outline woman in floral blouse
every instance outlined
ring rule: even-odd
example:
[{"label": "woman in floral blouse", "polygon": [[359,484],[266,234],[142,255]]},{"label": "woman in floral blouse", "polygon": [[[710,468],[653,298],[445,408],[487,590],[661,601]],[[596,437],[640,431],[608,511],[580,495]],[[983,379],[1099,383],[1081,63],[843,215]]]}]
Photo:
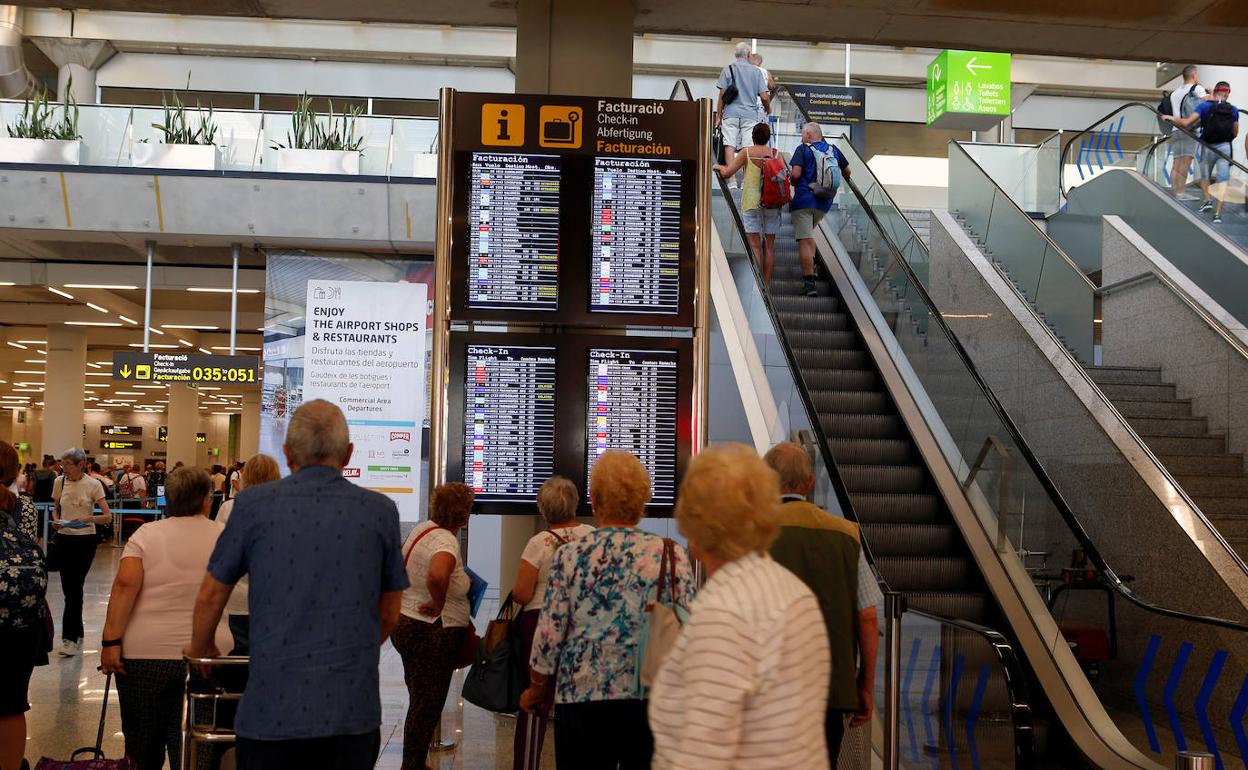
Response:
[{"label": "woman in floral blouse", "polygon": [[[552,563],[545,601],[533,641],[530,688],[520,698],[523,709],[540,704],[554,671],[556,764],[561,768],[602,768],[606,770],[642,770],[649,768],[654,744],[647,721],[647,704],[638,680],[640,646],[645,629],[645,608],[655,597],[665,540],[637,529],[651,495],[650,479],[640,460],[625,451],[607,451],[597,459],[590,477],[590,499],[599,529],[559,549]],[[688,609],[694,589],[688,554],[676,544],[674,600],[681,608]]]}]

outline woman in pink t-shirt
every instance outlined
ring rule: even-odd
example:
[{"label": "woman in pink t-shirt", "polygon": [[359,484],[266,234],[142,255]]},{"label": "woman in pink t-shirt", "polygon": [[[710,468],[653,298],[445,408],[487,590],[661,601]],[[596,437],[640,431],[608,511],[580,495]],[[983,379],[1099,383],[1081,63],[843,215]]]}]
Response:
[{"label": "woman in pink t-shirt", "polygon": [[[161,770],[167,753],[170,768],[180,767],[182,698],[185,673],[182,660],[183,649],[190,644],[193,606],[222,525],[207,519],[211,506],[211,480],[203,469],[182,466],[169,474],[165,486],[166,505],[165,518],[142,526],[127,541],[110,596],[101,645],[101,671],[116,674],[126,754],[137,762],[138,770]],[[230,649],[232,643],[224,626],[217,630],[217,648]]]}]

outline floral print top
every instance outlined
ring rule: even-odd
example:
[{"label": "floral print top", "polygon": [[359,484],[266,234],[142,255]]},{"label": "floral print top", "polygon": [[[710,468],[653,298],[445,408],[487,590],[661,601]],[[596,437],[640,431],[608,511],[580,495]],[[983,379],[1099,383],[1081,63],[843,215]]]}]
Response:
[{"label": "floral print top", "polygon": [[[556,704],[641,698],[637,677],[641,638],[646,628],[645,609],[655,598],[664,545],[661,537],[630,528],[603,527],[559,548],[552,563],[545,600],[534,637],[530,664],[534,671],[548,675],[556,671]],[[674,545],[676,581],[672,595],[664,588],[664,599],[687,611],[692,599],[694,587],[689,557],[679,543]]]}]

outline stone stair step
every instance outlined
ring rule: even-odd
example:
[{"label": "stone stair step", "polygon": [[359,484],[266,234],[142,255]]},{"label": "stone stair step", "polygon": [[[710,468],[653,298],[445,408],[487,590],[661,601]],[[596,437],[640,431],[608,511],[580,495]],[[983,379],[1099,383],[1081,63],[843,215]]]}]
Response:
[{"label": "stone stair step", "polygon": [[1160,368],[1138,367],[1090,366],[1084,368],[1093,381],[1099,384],[1127,384],[1150,385],[1162,384]]},{"label": "stone stair step", "polygon": [[1154,453],[1161,455],[1223,455],[1227,453],[1224,435],[1188,436],[1156,435],[1141,434],[1141,437]]},{"label": "stone stair step", "polygon": [[[1163,465],[1174,475],[1239,476],[1245,474],[1243,456],[1230,454],[1219,455],[1213,454],[1157,454]],[[1154,449],[1149,442],[1150,449]]]},{"label": "stone stair step", "polygon": [[1202,512],[1213,521],[1223,516],[1248,516],[1248,498],[1240,497],[1214,497],[1210,496],[1200,498],[1195,502]]},{"label": "stone stair step", "polygon": [[1141,384],[1107,383],[1099,386],[1104,395],[1112,401],[1120,399],[1131,399],[1161,401],[1177,399],[1176,387],[1172,384]]},{"label": "stone stair step", "polygon": [[1192,475],[1176,475],[1175,478],[1183,489],[1198,502],[1205,497],[1240,498],[1248,498],[1248,477],[1242,476]]},{"label": "stone stair step", "polygon": [[1202,507],[1202,511],[1204,511],[1214,525],[1223,536],[1229,540],[1234,539],[1241,539],[1248,540],[1248,515],[1218,514],[1211,514]]},{"label": "stone stair step", "polygon": [[1126,420],[1140,435],[1195,437],[1207,436],[1209,431],[1207,419],[1199,417],[1179,418],[1149,417],[1130,417]]},{"label": "stone stair step", "polygon": [[1166,400],[1122,399],[1113,401],[1114,405],[1123,416],[1128,418],[1137,417],[1186,418],[1193,417],[1191,401],[1186,399]]}]

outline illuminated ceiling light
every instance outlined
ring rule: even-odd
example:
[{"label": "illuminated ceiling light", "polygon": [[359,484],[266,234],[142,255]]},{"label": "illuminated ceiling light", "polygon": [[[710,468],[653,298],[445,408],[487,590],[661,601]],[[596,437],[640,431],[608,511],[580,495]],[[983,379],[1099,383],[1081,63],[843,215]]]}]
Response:
[{"label": "illuminated ceiling light", "polygon": [[41,370],[14,370],[14,374],[29,374],[42,375],[45,373]]},{"label": "illuminated ceiling light", "polygon": [[9,281],[0,281],[0,286],[15,286],[16,284],[15,282]]},{"label": "illuminated ceiling light", "polygon": [[200,347],[199,350],[203,353],[207,355],[212,355],[211,351],[203,347]]},{"label": "illuminated ceiling light", "polygon": [[44,392],[44,388],[14,388],[12,392],[19,393],[40,393]]},{"label": "illuminated ceiling light", "polygon": [[107,314],[111,311],[103,307],[90,302],[84,302],[87,306],[99,312]]},{"label": "illuminated ceiling light", "polygon": [[76,298],[73,295],[61,290],[54,287],[48,287],[48,290],[53,293],[63,297],[72,300]]},{"label": "illuminated ceiling light", "polygon": [[134,290],[140,288],[135,285],[111,284],[88,284],[68,283],[63,285],[67,288],[90,289],[113,290]]},{"label": "illuminated ceiling light", "polygon": [[[260,351],[261,347],[235,346],[234,350],[239,351]],[[231,349],[227,346],[214,346],[211,350],[218,351],[228,351]]]},{"label": "illuminated ceiling light", "polygon": [[101,366],[106,366],[111,367],[113,361],[109,360],[99,361],[95,362],[96,365]]},{"label": "illuminated ceiling light", "polygon": [[88,408],[83,411],[90,412],[107,412],[108,410],[101,408]]},{"label": "illuminated ceiling light", "polygon": [[44,359],[25,359],[23,363],[34,364],[42,364],[46,363]]},{"label": "illuminated ceiling light", "polygon": [[[222,293],[229,294],[232,290],[228,288],[202,287],[190,287],[186,289],[188,292],[209,293]],[[257,289],[247,289],[241,288],[236,291],[240,294],[257,294],[261,291]]]},{"label": "illuminated ceiling light", "polygon": [[218,330],[220,327],[213,325],[177,324],[161,324],[161,328],[167,329],[188,330],[200,330],[211,331]]},{"label": "illuminated ceiling light", "polygon": [[216,386],[200,386],[198,390],[205,391],[218,391],[222,389]]},{"label": "illuminated ceiling light", "polygon": [[213,411],[215,412],[211,412],[211,414],[216,415],[220,415],[229,416],[231,412],[225,411]]},{"label": "illuminated ceiling light", "polygon": [[126,316],[119,314],[119,318],[123,321],[130,324],[134,325],[138,325],[139,322],[132,319]]},{"label": "illuminated ceiling light", "polygon": [[113,395],[126,396],[143,396],[144,394],[140,392],[124,391],[115,391]]},{"label": "illuminated ceiling light", "polygon": [[[177,349],[179,346],[172,344],[165,344],[151,343],[146,347],[158,349]],[[145,346],[141,343],[130,343],[128,347],[141,349]]]},{"label": "illuminated ceiling light", "polygon": [[193,343],[190,342],[183,339],[179,338],[179,342],[183,345],[187,347],[194,347]]},{"label": "illuminated ceiling light", "polygon": [[17,342],[11,341],[7,341],[6,344],[12,347],[25,350],[27,349],[26,345],[21,344]]},{"label": "illuminated ceiling light", "polygon": [[48,355],[46,351],[37,349],[35,350],[36,354],[41,355],[46,357]]},{"label": "illuminated ceiling light", "polygon": [[0,396],[0,400],[7,400],[26,401],[30,401],[29,397],[23,396]]},{"label": "illuminated ceiling light", "polygon": [[37,340],[29,339],[27,340],[18,340],[19,343],[30,345],[46,345],[46,340]]},{"label": "illuminated ceiling light", "polygon": [[120,327],[124,324],[117,322],[105,322],[83,321],[64,321],[65,325],[73,326],[96,327]]},{"label": "illuminated ceiling light", "polygon": [[85,372],[84,374],[87,376],[93,376],[112,377],[112,372]]},{"label": "illuminated ceiling light", "polygon": [[92,367],[95,368],[101,368],[101,364],[100,363],[92,362],[87,362],[87,365]]},{"label": "illuminated ceiling light", "polygon": [[135,384],[130,387],[142,389],[165,389],[165,385],[155,384]]},{"label": "illuminated ceiling light", "polygon": [[151,327],[147,327],[149,328],[147,329],[153,333],[163,336],[164,336],[164,332],[159,330],[159,329]]}]

